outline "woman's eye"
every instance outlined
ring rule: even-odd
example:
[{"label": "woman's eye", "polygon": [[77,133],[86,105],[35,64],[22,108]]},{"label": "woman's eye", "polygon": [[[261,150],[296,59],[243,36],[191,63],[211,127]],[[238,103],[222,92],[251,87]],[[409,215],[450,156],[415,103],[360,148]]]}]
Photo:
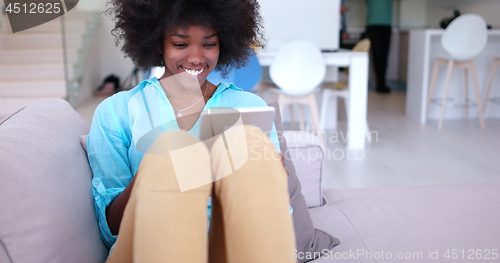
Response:
[{"label": "woman's eye", "polygon": [[176,47],[184,47],[188,45],[185,44],[172,44]]},{"label": "woman's eye", "polygon": [[205,44],[205,46],[210,47],[215,47],[216,45],[216,43],[211,43],[209,44]]}]

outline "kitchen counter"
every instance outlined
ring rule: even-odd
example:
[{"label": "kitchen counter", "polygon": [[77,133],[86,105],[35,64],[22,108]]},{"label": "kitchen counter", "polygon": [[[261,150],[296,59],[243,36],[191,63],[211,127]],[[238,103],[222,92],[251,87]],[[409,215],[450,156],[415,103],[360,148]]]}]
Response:
[{"label": "kitchen counter", "polygon": [[[436,56],[448,56],[441,45],[441,37],[445,30],[437,29],[421,29],[419,30],[410,30],[408,64],[408,74],[406,106],[406,115],[411,118],[418,120],[423,124],[426,122],[426,108],[429,85]],[[484,104],[484,98],[493,62],[494,55],[500,55],[500,30],[488,30],[488,42],[486,47],[482,53],[475,59],[477,70],[479,86],[481,94],[481,100]],[[449,97],[464,97],[465,82],[464,69],[456,68],[453,72],[450,84]],[[434,97],[442,97],[444,93],[444,89],[446,73],[446,67],[440,67],[435,86]],[[456,119],[465,118],[465,109],[446,108],[445,119]],[[485,113],[485,118],[500,118],[500,106],[489,103]],[[429,112],[429,119],[439,119],[441,105],[431,105]],[[500,96],[500,72],[497,72],[497,77],[495,81],[490,96]],[[469,99],[476,100],[472,83],[472,78],[469,76]],[[477,109],[471,106],[469,116],[471,118],[477,118]]]}]

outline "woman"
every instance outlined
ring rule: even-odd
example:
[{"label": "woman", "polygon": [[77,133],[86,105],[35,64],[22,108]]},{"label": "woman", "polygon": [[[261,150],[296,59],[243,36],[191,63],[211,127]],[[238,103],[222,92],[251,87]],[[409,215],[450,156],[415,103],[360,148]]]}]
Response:
[{"label": "woman", "polygon": [[[241,91],[232,84],[222,83],[215,85],[205,79],[214,68],[226,73],[232,68],[242,66],[250,55],[249,47],[262,39],[258,2],[251,0],[158,0],[154,1],[114,0],[109,11],[116,16],[116,26],[113,32],[118,42],[123,41],[123,50],[141,69],[164,65],[165,73],[159,80],[155,78],[142,82],[134,89],[116,94],[102,102],[96,110],[87,142],[89,160],[94,177],[92,181],[95,206],[103,241],[111,250],[108,261],[113,262],[207,262],[274,262],[294,262],[288,255],[295,245],[292,222],[289,214],[286,172],[279,158],[279,145],[274,127],[269,139],[260,131],[244,126],[244,136],[232,129],[225,135],[231,145],[236,145],[230,152],[232,160],[228,160],[227,142],[218,137],[210,151],[197,138],[200,112],[211,107],[257,107],[266,105],[258,96]],[[180,191],[179,169],[190,181],[212,179],[213,183],[205,184],[189,191]],[[243,167],[227,176],[223,176],[233,165],[232,161],[245,155],[249,156]],[[209,237],[207,241],[207,204],[212,196],[212,204]]]}]

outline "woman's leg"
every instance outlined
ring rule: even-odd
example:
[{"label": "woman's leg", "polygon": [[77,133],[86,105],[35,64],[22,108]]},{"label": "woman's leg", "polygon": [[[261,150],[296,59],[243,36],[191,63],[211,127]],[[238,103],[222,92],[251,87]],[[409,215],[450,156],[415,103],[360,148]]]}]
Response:
[{"label": "woman's leg", "polygon": [[274,145],[260,129],[248,126],[242,126],[228,130],[225,134],[225,138],[219,137],[212,147],[210,153],[214,175],[220,179],[214,182],[215,197],[212,202],[212,218],[210,228],[209,256],[211,262],[257,262],[261,263],[270,262],[295,262],[290,256],[291,250],[295,248],[295,236],[291,216],[289,210],[289,198],[287,182],[287,175],[281,161],[280,156],[275,150]]},{"label": "woman's leg", "polygon": [[[143,158],[137,174],[137,178],[123,216],[117,241],[108,261],[113,262],[207,262],[207,201],[212,192],[211,183],[186,191],[181,192],[182,187],[192,188],[201,181],[211,180],[210,158],[208,150],[204,144],[187,132],[179,131],[172,131],[160,134]],[[195,176],[194,180],[186,179],[186,174]]]}]

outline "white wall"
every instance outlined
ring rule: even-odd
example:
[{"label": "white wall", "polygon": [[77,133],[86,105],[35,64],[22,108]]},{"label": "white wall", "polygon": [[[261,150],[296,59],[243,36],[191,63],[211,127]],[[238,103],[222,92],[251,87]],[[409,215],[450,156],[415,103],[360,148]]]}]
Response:
[{"label": "white wall", "polygon": [[294,40],[309,40],[317,45],[321,48],[337,49],[339,45],[340,7],[340,0],[312,0],[308,1],[298,0],[260,0],[261,14],[264,20],[264,29],[268,42],[267,51],[275,51],[284,43]]},{"label": "white wall", "polygon": [[399,25],[400,29],[420,28],[424,28],[426,24],[427,8],[427,0],[400,0],[399,15]]},{"label": "white wall", "polygon": [[123,53],[120,49],[120,47],[116,47],[114,38],[111,34],[111,31],[114,27],[114,23],[111,19],[111,17],[106,15],[102,15],[102,24],[96,36],[99,40],[99,44],[100,70],[100,76],[101,82],[108,74],[114,74],[120,77],[120,81],[123,81],[132,70],[134,67],[133,62],[129,58],[125,58]]},{"label": "white wall", "polygon": [[87,63],[84,70],[84,74],[80,86],[80,93],[78,99],[75,106],[77,107],[87,100],[93,96],[93,92],[102,82],[100,70],[100,40],[97,36],[97,34],[95,34],[93,39],[91,45],[86,63]]},{"label": "white wall", "polygon": [[366,25],[365,21],[366,19],[366,9],[365,0],[345,0],[345,7],[347,8],[346,15],[346,22],[348,27],[353,28],[364,28]]}]

